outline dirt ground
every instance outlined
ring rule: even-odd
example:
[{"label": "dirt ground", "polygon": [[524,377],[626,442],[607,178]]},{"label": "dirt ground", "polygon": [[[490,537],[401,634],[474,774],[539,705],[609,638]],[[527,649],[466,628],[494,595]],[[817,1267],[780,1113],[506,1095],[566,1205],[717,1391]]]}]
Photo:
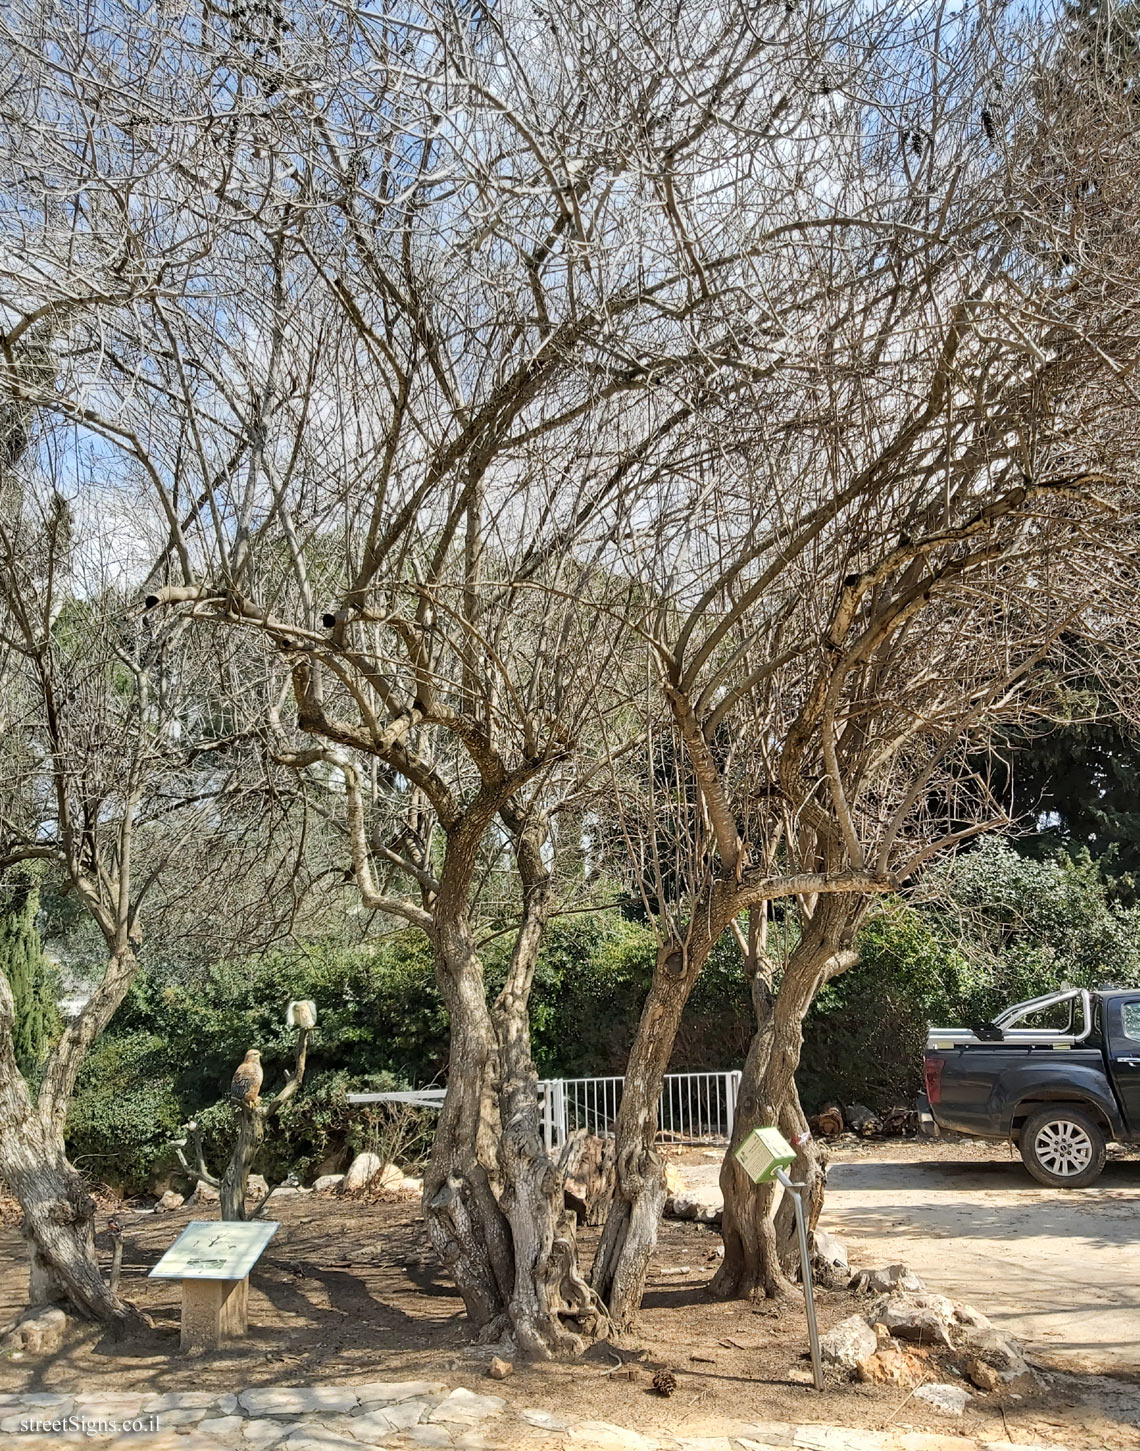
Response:
[{"label": "dirt ground", "polygon": [[[832,1160],[821,1226],[840,1236],[854,1266],[903,1262],[940,1291],[983,1308],[999,1327],[1025,1342],[1038,1363],[1052,1369],[1110,1374],[1140,1372],[1140,1155],[1113,1147],[1104,1174],[1093,1187],[1081,1190],[1050,1190],[1033,1181],[1010,1146],[954,1137],[936,1140],[840,1141],[830,1146]],[[692,1149],[677,1157],[686,1184],[710,1191],[718,1182],[720,1153]]]},{"label": "dirt ground", "polygon": [[[118,1342],[92,1327],[78,1330],[57,1355],[37,1361],[0,1361],[0,1390],[175,1390],[427,1378],[482,1389],[488,1349],[471,1345],[458,1294],[440,1275],[426,1246],[416,1202],[362,1202],[308,1194],[282,1201],[280,1229],[251,1277],[249,1337],[210,1356],[188,1360],[178,1353],[178,1285],[145,1274],[193,1215],[185,1210],[166,1215],[138,1214],[127,1222],[124,1292],[153,1318],[154,1332]],[[778,1306],[711,1302],[704,1289],[715,1263],[719,1235],[700,1225],[665,1223],[636,1337],[615,1347],[595,1346],[583,1361],[524,1368],[493,1389],[519,1407],[536,1406],[558,1414],[611,1421],[652,1434],[714,1435],[718,1417],[946,1431],[952,1428],[896,1388],[833,1383],[821,1394],[788,1378],[791,1369],[803,1370],[806,1327],[801,1300]],[[1140,1378],[1059,1377],[1033,1393],[979,1395],[955,1429],[984,1441],[1058,1442],[1070,1447],[1134,1448],[1140,1419]],[[22,1248],[14,1224],[0,1226],[0,1325],[21,1309],[26,1283]],[[818,1300],[823,1330],[861,1306],[849,1292],[822,1291]],[[675,1370],[679,1384],[675,1397],[665,1401],[650,1391],[651,1371],[662,1365]],[[609,1374],[618,1360],[633,1360],[640,1370],[632,1381]],[[932,1355],[931,1379],[954,1378]],[[110,1243],[103,1233],[99,1247],[109,1255]]]},{"label": "dirt ground", "polygon": [[1140,1373],[1140,1159],[1132,1150],[1111,1160],[1095,1185],[1083,1190],[1050,1190],[1035,1182],[1006,1145],[940,1143],[878,1144],[872,1150],[840,1152],[831,1172],[823,1224],[844,1239],[853,1264],[901,1260],[943,1292],[980,1305],[999,1327],[1026,1343],[1038,1364],[1064,1370]]}]

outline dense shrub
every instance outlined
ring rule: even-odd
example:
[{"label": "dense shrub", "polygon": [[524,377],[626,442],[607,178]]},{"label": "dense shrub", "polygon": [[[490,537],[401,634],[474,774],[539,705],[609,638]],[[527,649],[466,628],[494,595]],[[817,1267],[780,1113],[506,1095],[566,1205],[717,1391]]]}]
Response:
[{"label": "dense shrub", "polygon": [[921,1088],[922,1052],[928,1025],[974,1024],[988,1020],[1004,1007],[1068,986],[1140,985],[1140,910],[1116,903],[1101,873],[1087,854],[1036,860],[1021,857],[1007,842],[995,838],[958,857],[928,888],[932,899],[920,909],[892,900],[872,915],[860,934],[860,964],[824,988],[805,1025],[805,1042],[799,1081],[804,1102],[813,1110],[827,1101],[865,1101],[879,1108],[914,1096]]},{"label": "dense shrub", "polygon": [[[200,1118],[211,1162],[220,1168],[230,1148],[233,1115],[225,1098],[233,1068],[250,1046],[260,1047],[269,1094],[292,1065],[294,1041],[283,1015],[289,997],[312,997],[319,1005],[320,1022],[311,1039],[305,1090],[285,1107],[258,1167],[271,1178],[328,1170],[352,1148],[392,1137],[394,1116],[348,1106],[346,1089],[399,1087],[441,1081],[447,1062],[447,1016],[437,992],[428,944],[409,931],[366,950],[321,946],[215,966],[195,980],[146,969],[84,1069],[69,1126],[69,1143],[96,1176],[137,1188],[162,1144],[187,1117]],[[1089,859],[1024,860],[1003,842],[990,842],[962,856],[937,880],[925,906],[894,898],[877,907],[860,932],[860,963],[826,987],[807,1018],[800,1082],[804,1102],[812,1111],[831,1099],[887,1107],[919,1091],[923,1045],[930,1022],[975,1023],[1010,1003],[1071,983],[1140,982],[1140,911],[1115,905]],[[654,965],[657,941],[645,925],[613,911],[555,919],[540,954],[532,998],[533,1045],[540,1076],[621,1074]],[[694,991],[672,1060],[674,1069],[739,1067],[752,1031],[751,1009],[735,937],[724,935]],[[502,983],[510,947],[509,932],[483,944],[489,995]],[[428,1119],[403,1125],[416,1138]]]},{"label": "dense shrub", "polygon": [[108,1033],[94,1044],[81,1068],[67,1123],[68,1154],[92,1181],[111,1183],[131,1192],[145,1188],[153,1165],[182,1122],[183,1105],[175,1089],[167,1041],[160,1035],[140,1030]]}]

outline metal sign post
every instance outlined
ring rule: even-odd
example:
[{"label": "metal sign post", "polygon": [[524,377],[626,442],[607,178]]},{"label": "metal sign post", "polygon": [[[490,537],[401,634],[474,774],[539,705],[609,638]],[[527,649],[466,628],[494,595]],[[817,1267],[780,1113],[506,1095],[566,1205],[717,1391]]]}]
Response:
[{"label": "metal sign post", "polygon": [[797,1227],[807,1322],[815,1388],[821,1392],[824,1388],[818,1331],[816,1319],[808,1237],[800,1188],[791,1181],[783,1169],[776,1169],[775,1177],[792,1197]]},{"label": "metal sign post", "polygon": [[792,1198],[796,1221],[814,1382],[817,1391],[824,1391],[824,1384],[815,1309],[808,1236],[800,1189],[787,1175],[786,1169],[794,1163],[795,1151],[774,1126],[755,1129],[736,1151],[735,1157],[755,1184],[778,1181]]}]

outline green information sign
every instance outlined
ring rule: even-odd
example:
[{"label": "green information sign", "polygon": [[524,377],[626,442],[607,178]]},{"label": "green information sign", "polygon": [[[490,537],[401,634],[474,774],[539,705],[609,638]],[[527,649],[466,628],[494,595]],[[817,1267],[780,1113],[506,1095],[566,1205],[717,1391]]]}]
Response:
[{"label": "green information sign", "polygon": [[754,1130],[736,1151],[736,1158],[750,1178],[756,1183],[772,1182],[778,1170],[788,1168],[795,1161],[795,1151],[775,1127],[764,1127]]},{"label": "green information sign", "polygon": [[279,1227],[279,1223],[266,1221],[246,1222],[211,1221],[190,1223],[149,1273],[149,1277],[185,1280],[240,1280],[246,1277]]}]

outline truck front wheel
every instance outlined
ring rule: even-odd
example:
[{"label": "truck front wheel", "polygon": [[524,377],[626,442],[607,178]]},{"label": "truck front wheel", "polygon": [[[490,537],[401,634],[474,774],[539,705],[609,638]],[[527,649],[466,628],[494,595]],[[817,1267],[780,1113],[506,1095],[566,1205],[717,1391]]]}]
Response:
[{"label": "truck front wheel", "polygon": [[1019,1144],[1021,1156],[1030,1174],[1041,1183],[1050,1187],[1079,1188],[1092,1184],[1102,1172],[1106,1158],[1106,1141],[1102,1130],[1090,1114],[1074,1105],[1060,1104],[1042,1108],[1030,1115],[1021,1128]]}]

